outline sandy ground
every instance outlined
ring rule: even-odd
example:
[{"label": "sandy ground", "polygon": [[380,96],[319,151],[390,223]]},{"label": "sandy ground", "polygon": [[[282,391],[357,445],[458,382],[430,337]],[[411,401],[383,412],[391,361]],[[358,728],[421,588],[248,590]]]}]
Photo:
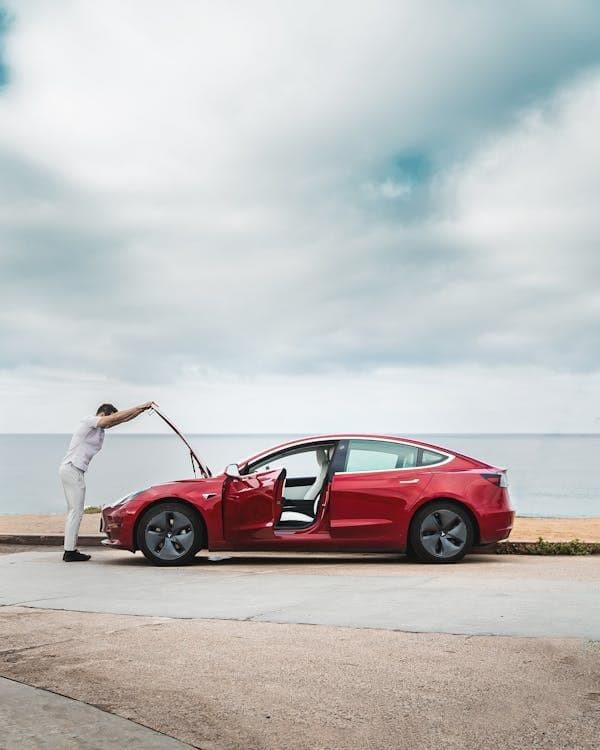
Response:
[{"label": "sandy ground", "polygon": [[549,541],[569,541],[576,538],[587,542],[600,542],[600,517],[591,518],[571,519],[521,518],[517,517],[510,537],[511,541],[524,541],[537,540],[540,536]]},{"label": "sandy ground", "polygon": [[[64,534],[65,515],[60,514],[46,515],[22,514],[24,515],[0,515],[0,534]],[[80,530],[81,535],[99,534],[100,514],[85,514],[82,519]]]},{"label": "sandy ground", "polygon": [[600,643],[575,640],[474,637],[248,622],[185,620],[60,612],[8,607],[0,608],[0,674],[61,693],[137,721],[206,750],[287,750],[357,748],[368,750],[443,747],[449,750],[475,750],[483,747],[597,750],[600,733]]},{"label": "sandy ground", "polygon": [[[571,519],[543,518],[519,518],[515,520],[514,528],[511,537],[511,541],[536,541],[540,536],[549,541],[567,541],[577,538],[583,541],[594,542],[600,542],[600,517]],[[0,517],[0,534],[62,534],[64,530],[64,515],[8,515]],[[80,534],[85,535],[99,533],[100,514],[87,514],[83,517]]]}]

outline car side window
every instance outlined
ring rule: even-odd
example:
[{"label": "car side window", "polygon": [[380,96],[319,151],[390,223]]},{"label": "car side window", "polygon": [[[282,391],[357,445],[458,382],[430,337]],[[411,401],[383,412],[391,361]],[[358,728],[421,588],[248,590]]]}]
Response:
[{"label": "car side window", "polygon": [[447,456],[431,450],[426,449],[422,449],[419,457],[418,464],[420,466],[428,466],[437,464],[442,462],[446,460]]},{"label": "car side window", "polygon": [[376,471],[415,467],[417,465],[418,447],[406,444],[383,441],[361,440],[349,440],[348,455],[345,472]]},{"label": "car side window", "polygon": [[248,473],[286,468],[287,474],[287,478],[290,479],[304,477],[317,477],[321,468],[317,458],[317,448],[324,448],[329,449],[329,455],[331,456],[333,446],[329,445],[324,446],[313,446],[299,450],[295,450],[277,454],[272,454],[257,461],[248,466]]}]

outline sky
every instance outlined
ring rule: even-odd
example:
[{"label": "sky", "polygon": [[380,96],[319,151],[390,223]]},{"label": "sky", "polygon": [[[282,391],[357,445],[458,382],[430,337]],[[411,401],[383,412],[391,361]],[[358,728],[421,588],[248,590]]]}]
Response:
[{"label": "sky", "polygon": [[[0,432],[67,432],[106,400],[122,408],[153,398],[187,432],[319,433],[351,430],[403,434],[458,432],[600,432],[600,3],[580,0],[472,0],[245,2],[81,0],[0,2]],[[134,432],[161,432],[157,417],[146,416],[122,428]]]}]

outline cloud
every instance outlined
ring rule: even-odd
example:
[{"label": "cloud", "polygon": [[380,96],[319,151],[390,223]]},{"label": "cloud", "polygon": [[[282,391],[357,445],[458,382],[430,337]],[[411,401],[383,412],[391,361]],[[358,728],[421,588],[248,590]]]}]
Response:
[{"label": "cloud", "polygon": [[192,372],[215,378],[269,374],[367,373],[378,368],[532,365],[577,372],[598,369],[597,171],[599,112],[600,14],[595,3],[371,3],[261,3],[252,5],[173,2],[167,15],[162,3],[40,3],[12,4],[13,21],[3,45],[12,76],[0,95],[1,335],[4,368],[32,367],[97,373],[126,382],[172,383]]},{"label": "cloud", "polygon": [[0,90],[7,84],[8,78],[8,69],[4,61],[4,46],[3,44],[4,38],[10,27],[10,18],[8,13],[0,7]]},{"label": "cloud", "polygon": [[379,183],[368,182],[364,187],[366,194],[373,199],[383,198],[390,200],[405,199],[409,197],[412,191],[411,183],[407,182],[396,181],[389,177]]},{"label": "cloud", "polygon": [[[0,393],[7,394],[0,415],[0,432],[71,432],[84,414],[94,413],[99,403],[107,400],[119,406],[128,406],[153,397],[185,433],[214,433],[265,432],[309,434],[361,431],[410,435],[444,433],[591,432],[597,429],[596,411],[589,405],[597,402],[600,374],[554,373],[545,368],[516,366],[494,367],[446,365],[443,369],[426,367],[384,368],[367,372],[339,373],[325,379],[320,374],[246,377],[228,375],[219,379],[192,372],[183,373],[175,384],[129,383],[101,376],[80,374],[70,369],[20,367],[9,373],[0,371]],[[157,418],[149,415],[118,428],[121,433],[170,432]]]},{"label": "cloud", "polygon": [[495,350],[522,361],[545,363],[557,369],[597,370],[600,364],[599,292],[600,258],[597,245],[600,234],[600,220],[596,208],[600,192],[600,147],[594,134],[600,123],[600,73],[594,72],[559,93],[543,108],[531,111],[512,131],[504,134],[472,157],[471,162],[447,180],[455,213],[447,228],[448,235],[472,252],[474,264],[488,275],[477,273],[477,288],[470,293],[486,300],[482,318],[488,323],[478,338],[479,354]]}]

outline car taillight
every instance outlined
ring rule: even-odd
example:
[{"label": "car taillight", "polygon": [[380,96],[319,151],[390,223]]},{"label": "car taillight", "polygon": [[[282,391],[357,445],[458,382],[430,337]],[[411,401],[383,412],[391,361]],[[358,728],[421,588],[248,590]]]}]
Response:
[{"label": "car taillight", "polygon": [[480,475],[491,483],[503,488],[507,488],[509,485],[506,471],[498,473],[484,473]]}]

